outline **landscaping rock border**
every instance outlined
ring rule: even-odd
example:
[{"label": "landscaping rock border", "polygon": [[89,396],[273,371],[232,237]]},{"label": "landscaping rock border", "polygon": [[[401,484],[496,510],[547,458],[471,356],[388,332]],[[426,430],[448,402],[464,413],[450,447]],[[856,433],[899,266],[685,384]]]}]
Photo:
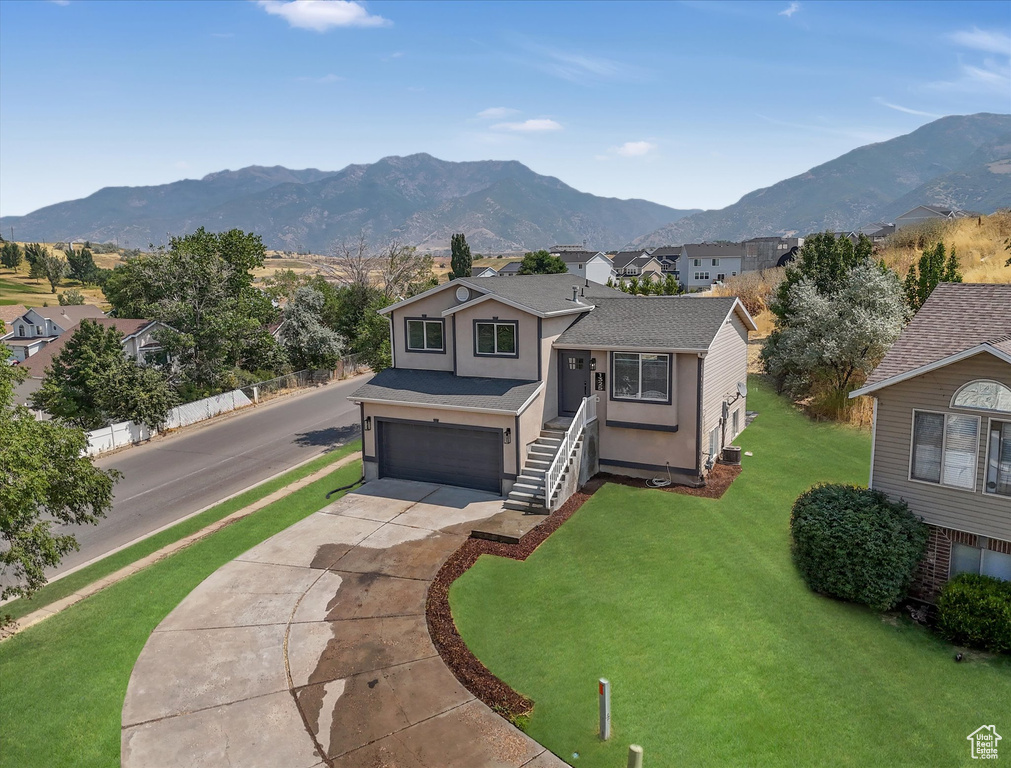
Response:
[{"label": "landscaping rock border", "polygon": [[492,709],[510,721],[531,711],[534,702],[517,692],[490,672],[465,644],[457,629],[451,613],[448,594],[451,584],[470,568],[483,553],[523,561],[545,540],[578,510],[610,477],[596,476],[581,488],[542,523],[522,537],[518,544],[508,544],[481,539],[468,539],[443,565],[430,586],[426,603],[426,610],[429,632],[436,648],[444,662],[464,687]]}]

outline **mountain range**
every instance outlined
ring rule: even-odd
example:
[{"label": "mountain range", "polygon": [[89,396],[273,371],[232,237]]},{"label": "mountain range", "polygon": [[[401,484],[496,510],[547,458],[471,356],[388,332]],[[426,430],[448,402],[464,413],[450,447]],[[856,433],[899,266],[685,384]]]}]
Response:
[{"label": "mountain range", "polygon": [[593,248],[642,247],[854,228],[877,221],[889,221],[919,203],[987,212],[1011,206],[1011,115],[983,114],[940,118],[902,137],[861,147],[799,175],[745,195],[738,202],[719,210],[678,210],[644,200],[607,198],[581,192],[552,177],[540,175],[516,161],[447,162],[425,154],[386,158],[334,172],[254,166],[158,186],[105,188],[85,198],[52,205],[23,216],[2,217],[0,227],[20,241],[114,240],[135,247],[165,243],[169,235],[186,234],[201,226],[217,231],[236,227],[260,234],[269,249],[326,253],[334,242],[364,232],[375,245],[395,238],[426,251],[446,251],[452,233],[464,231],[473,251],[487,253],[526,251],[561,243],[585,243]]}]

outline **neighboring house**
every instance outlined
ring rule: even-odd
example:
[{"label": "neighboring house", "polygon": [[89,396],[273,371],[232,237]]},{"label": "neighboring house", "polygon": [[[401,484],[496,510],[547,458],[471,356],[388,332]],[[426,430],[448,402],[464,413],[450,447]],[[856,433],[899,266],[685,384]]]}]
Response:
[{"label": "neighboring house", "polygon": [[499,275],[498,271],[491,267],[485,267],[478,272],[474,277],[493,277]]},{"label": "neighboring house", "polygon": [[558,257],[566,264],[569,273],[602,285],[606,284],[608,280],[613,278],[615,273],[611,259],[605,254],[599,251],[577,250],[566,248],[561,250],[551,251],[552,255]]},{"label": "neighboring house", "polygon": [[35,354],[63,334],[73,329],[83,318],[96,319],[106,317],[100,308],[93,305],[74,305],[70,306],[42,307],[30,308],[10,323],[10,333],[3,341],[12,350],[16,359],[23,361]]},{"label": "neighboring house", "polygon": [[977,215],[973,213],[956,209],[950,209],[932,206],[921,205],[897,217],[894,225],[896,229],[901,229],[931,220],[952,220]]},{"label": "neighboring house", "polygon": [[624,278],[637,277],[641,279],[653,279],[664,272],[663,264],[660,259],[653,257],[648,250],[640,251],[624,251],[615,253],[611,257],[616,278]]},{"label": "neighboring house", "polygon": [[744,257],[741,266],[741,272],[757,271],[784,266],[795,259],[803,245],[804,237],[788,237],[772,236],[770,237],[758,237],[743,241]]},{"label": "neighboring house", "polygon": [[650,252],[650,256],[661,263],[663,274],[673,273],[675,278],[679,278],[677,261],[680,257],[683,245],[677,245],[675,246],[666,246],[655,248]]},{"label": "neighboring house", "polygon": [[931,600],[950,577],[961,572],[982,573],[1011,581],[1011,285],[940,283],[862,387],[850,396],[869,395],[875,397],[873,442],[869,486],[908,503],[910,510],[929,524],[931,531],[928,554],[918,570],[913,592]]},{"label": "neighboring house", "polygon": [[683,245],[680,260],[680,282],[689,290],[707,289],[717,282],[721,282],[729,277],[738,275],[742,270],[742,262],[746,254],[746,247],[741,243],[723,244],[702,243]]},{"label": "neighboring house", "polygon": [[[105,327],[114,327],[123,335],[122,344],[124,355],[140,364],[146,364],[155,360],[162,351],[162,347],[154,338],[154,332],[167,326],[161,322],[145,319],[122,319],[103,317],[99,318],[88,318]],[[45,376],[45,372],[55,358],[64,348],[73,335],[73,331],[65,332],[48,343],[37,353],[20,363],[18,366],[28,371],[28,378],[16,388],[16,403],[25,404],[30,394],[39,389]]]},{"label": "neighboring house", "polygon": [[[20,305],[0,305],[0,319],[3,323],[3,330],[0,330],[0,343],[4,342],[14,334],[12,322],[20,317],[27,311],[27,307]],[[13,349],[7,347],[5,354],[9,360],[16,360]]]},{"label": "neighboring house", "polygon": [[[745,427],[747,336],[756,326],[737,298],[633,296],[590,282],[579,285],[570,274],[458,279],[381,310],[390,320],[393,364],[348,398],[360,404],[366,478],[393,477],[471,487],[508,496],[507,507],[538,510],[562,503],[575,486],[572,477],[602,470],[641,477],[672,476],[681,483],[700,484],[722,450]],[[559,453],[568,431],[576,442],[570,454]]]},{"label": "neighboring house", "polygon": [[499,276],[508,277],[512,277],[518,275],[522,265],[522,261],[510,261],[498,269]]}]

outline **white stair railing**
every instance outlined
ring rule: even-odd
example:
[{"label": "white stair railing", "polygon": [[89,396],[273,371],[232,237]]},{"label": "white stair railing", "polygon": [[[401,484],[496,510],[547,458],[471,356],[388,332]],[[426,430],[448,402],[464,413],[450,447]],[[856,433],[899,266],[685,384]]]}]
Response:
[{"label": "white stair railing", "polygon": [[584,397],[561,443],[559,449],[545,475],[545,507],[549,510],[554,510],[553,497],[563,478],[569,462],[575,449],[576,443],[585,426],[597,419],[596,410],[597,396]]}]

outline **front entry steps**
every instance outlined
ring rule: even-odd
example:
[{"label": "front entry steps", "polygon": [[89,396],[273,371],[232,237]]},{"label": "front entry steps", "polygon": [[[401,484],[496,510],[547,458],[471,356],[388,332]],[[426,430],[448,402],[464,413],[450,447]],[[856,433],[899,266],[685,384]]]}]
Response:
[{"label": "front entry steps", "polygon": [[538,439],[533,443],[529,447],[526,461],[509,494],[503,505],[505,509],[520,511],[529,514],[538,514],[543,515],[549,513],[545,499],[545,476],[559,450],[566,433],[566,427],[557,428],[553,422],[549,422],[542,431]]}]

